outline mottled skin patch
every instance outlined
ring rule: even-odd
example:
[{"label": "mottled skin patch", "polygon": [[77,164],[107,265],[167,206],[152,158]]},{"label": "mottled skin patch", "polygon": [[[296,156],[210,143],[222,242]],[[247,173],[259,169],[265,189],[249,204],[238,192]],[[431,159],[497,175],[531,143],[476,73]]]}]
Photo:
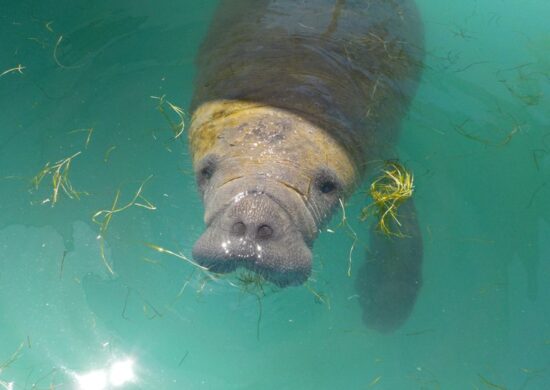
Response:
[{"label": "mottled skin patch", "polygon": [[357,178],[356,168],[346,149],[331,138],[326,132],[293,113],[272,107],[237,101],[212,101],[204,104],[194,112],[190,134],[190,141],[195,165],[208,154],[222,155],[224,159],[238,159],[244,161],[239,167],[239,176],[262,173],[277,176],[278,171],[285,167],[301,171],[295,181],[286,183],[305,195],[309,193],[312,177],[320,162],[336,173],[345,185],[344,193],[351,191]]}]

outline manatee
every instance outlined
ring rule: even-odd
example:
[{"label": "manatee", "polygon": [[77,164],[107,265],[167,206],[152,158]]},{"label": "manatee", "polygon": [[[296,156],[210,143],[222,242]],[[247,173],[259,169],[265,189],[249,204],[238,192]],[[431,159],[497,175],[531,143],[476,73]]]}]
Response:
[{"label": "manatee", "polygon": [[[257,273],[276,285],[283,287],[302,284],[311,276],[313,242],[342,200],[349,196],[380,162],[393,157],[400,124],[418,84],[423,54],[423,34],[419,14],[413,2],[408,0],[221,0],[198,56],[189,141],[198,186],[205,208],[205,231],[192,248],[194,260],[216,273],[227,273],[242,267]],[[421,284],[422,242],[413,202],[409,200],[401,207],[402,230],[408,238],[388,238],[371,229],[371,243],[356,283],[366,325],[383,332],[395,329],[405,321],[411,311]]]}]

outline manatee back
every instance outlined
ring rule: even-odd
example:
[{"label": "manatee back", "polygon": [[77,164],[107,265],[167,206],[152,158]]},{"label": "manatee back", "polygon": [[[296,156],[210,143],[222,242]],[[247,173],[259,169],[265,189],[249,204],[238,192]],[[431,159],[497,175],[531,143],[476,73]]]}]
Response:
[{"label": "manatee back", "polygon": [[366,160],[382,158],[395,141],[398,125],[416,88],[422,56],[422,32],[418,13],[412,1],[406,0],[222,0],[200,51],[197,62],[198,71],[193,108],[207,101],[226,99],[256,102],[288,110],[297,113],[325,130],[346,147],[362,172]]}]

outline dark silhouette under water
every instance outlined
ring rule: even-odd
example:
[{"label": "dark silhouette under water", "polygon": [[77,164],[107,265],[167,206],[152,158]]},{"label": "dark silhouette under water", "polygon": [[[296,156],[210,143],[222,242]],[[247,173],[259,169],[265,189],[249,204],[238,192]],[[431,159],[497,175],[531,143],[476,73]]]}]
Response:
[{"label": "dark silhouette under water", "polygon": [[[280,286],[302,284],[311,273],[311,248],[322,226],[328,221],[341,200],[347,196],[385,160],[396,157],[393,150],[398,135],[399,124],[417,87],[423,54],[422,26],[415,5],[410,0],[303,0],[227,0],[221,2],[199,55],[190,142],[197,179],[205,206],[206,231],[195,244],[193,254],[196,260],[216,272],[230,272],[240,267],[248,268]],[[402,205],[399,213],[403,238],[385,236],[372,229],[370,247],[356,283],[367,326],[385,332],[397,329],[409,316],[421,285],[422,241],[413,203],[409,200]]]}]

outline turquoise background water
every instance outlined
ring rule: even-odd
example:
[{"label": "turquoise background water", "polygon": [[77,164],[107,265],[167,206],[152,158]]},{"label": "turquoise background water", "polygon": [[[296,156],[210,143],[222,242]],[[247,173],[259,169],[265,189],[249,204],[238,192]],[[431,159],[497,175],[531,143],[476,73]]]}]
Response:
[{"label": "turquoise background water", "polygon": [[[352,241],[348,230],[338,226],[341,216],[335,216],[329,232],[322,233],[315,247],[313,278],[307,286],[267,292],[261,300],[232,286],[229,280],[209,281],[189,264],[145,245],[150,243],[187,255],[202,229],[202,208],[194,183],[185,137],[175,141],[153,95],[187,109],[192,93],[193,61],[216,5],[214,1],[0,1],[0,73],[21,65],[25,69],[0,76],[0,389],[100,389],[77,384],[88,372],[100,377],[116,362],[131,358],[136,378],[119,389],[550,389],[550,123],[549,119],[550,35],[547,24],[550,6],[546,0],[495,0],[452,2],[418,0],[425,24],[427,57],[420,90],[405,121],[399,151],[402,160],[416,175],[416,199],[425,245],[424,286],[410,320],[395,334],[381,335],[364,328],[354,289],[354,272],[365,257],[368,227],[357,220],[359,209],[369,201],[361,190],[347,202],[349,224],[359,236],[352,258],[352,277],[347,277],[348,255]],[[76,190],[88,192],[78,200],[63,195],[51,206],[51,177],[34,189],[30,180],[46,165],[79,153],[72,161],[69,178]],[[100,254],[100,226],[91,220],[96,211],[110,209],[118,189],[121,205],[128,203],[148,176],[142,194],[157,210],[134,206],[114,215],[104,236],[105,258],[116,274],[109,272]]]}]

